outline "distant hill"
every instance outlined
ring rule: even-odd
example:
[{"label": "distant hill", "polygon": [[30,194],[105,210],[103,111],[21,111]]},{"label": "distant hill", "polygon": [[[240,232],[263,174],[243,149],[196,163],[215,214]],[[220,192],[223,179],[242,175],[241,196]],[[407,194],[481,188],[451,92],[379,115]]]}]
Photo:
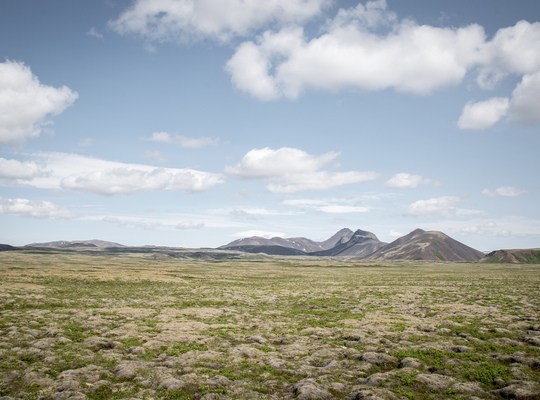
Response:
[{"label": "distant hill", "polygon": [[359,258],[365,258],[385,245],[386,243],[380,241],[374,233],[361,230],[357,230],[351,235],[344,236],[331,248],[327,250],[312,253],[309,255],[320,256],[343,256]]},{"label": "distant hill", "polygon": [[441,261],[479,261],[485,254],[461,243],[441,232],[435,231],[425,231],[421,229],[416,229],[410,233],[382,247],[368,257],[371,260],[418,260]]},{"label": "distant hill", "polygon": [[227,247],[226,250],[236,250],[248,253],[263,253],[269,255],[306,255],[307,253],[293,248],[280,246],[276,245],[243,245],[241,246],[235,246]]},{"label": "distant hill", "polygon": [[26,245],[25,247],[65,248],[78,247],[95,248],[118,247],[124,247],[124,245],[118,243],[99,240],[87,240],[65,241],[56,241],[40,243],[34,243]]},{"label": "distant hill", "polygon": [[[327,250],[332,248],[339,242],[343,240],[348,240],[354,234],[350,229],[344,228],[325,241],[318,242],[302,237],[287,238],[275,237],[269,239],[257,236],[239,239],[220,247],[220,249],[226,249],[243,251],[253,253],[262,253],[278,255],[283,255],[304,254]],[[272,252],[273,253],[266,253],[265,249]],[[297,252],[290,252],[291,249]]]},{"label": "distant hill", "polygon": [[0,244],[0,251],[11,251],[20,250],[18,249],[20,248],[16,247],[6,244]]},{"label": "distant hill", "polygon": [[493,251],[485,255],[481,260],[482,262],[499,263],[521,263],[540,264],[540,249],[508,249],[504,250],[499,250]]}]

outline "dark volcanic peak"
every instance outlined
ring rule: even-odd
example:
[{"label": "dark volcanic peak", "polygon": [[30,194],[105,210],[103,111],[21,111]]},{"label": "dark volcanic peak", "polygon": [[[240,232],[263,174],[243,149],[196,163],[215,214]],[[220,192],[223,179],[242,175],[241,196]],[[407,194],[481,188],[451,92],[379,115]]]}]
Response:
[{"label": "dark volcanic peak", "polygon": [[378,260],[419,260],[442,261],[478,261],[483,257],[483,253],[453,239],[442,232],[434,231],[425,231],[418,229],[410,233],[381,248],[369,256],[369,259]]},{"label": "dark volcanic peak", "polygon": [[64,241],[56,241],[40,243],[34,243],[26,245],[25,247],[47,247],[56,248],[79,247],[95,248],[118,247],[124,247],[124,245],[118,243],[112,242],[93,239],[94,240],[86,240]]},{"label": "dark volcanic peak", "polygon": [[346,240],[344,236],[334,247],[327,250],[311,253],[311,255],[320,256],[337,256],[344,257],[365,258],[386,244],[378,239],[376,235],[370,232],[361,230],[357,230]]},{"label": "dark volcanic peak", "polygon": [[344,243],[350,240],[354,233],[351,229],[347,228],[343,228],[337,232],[330,238],[320,243],[322,250],[326,250],[331,249],[339,243]]}]

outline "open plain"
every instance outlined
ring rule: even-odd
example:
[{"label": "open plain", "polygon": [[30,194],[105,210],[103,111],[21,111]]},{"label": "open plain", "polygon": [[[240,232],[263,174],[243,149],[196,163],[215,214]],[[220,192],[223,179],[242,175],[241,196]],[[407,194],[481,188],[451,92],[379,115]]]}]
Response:
[{"label": "open plain", "polygon": [[155,259],[146,254],[114,255],[22,251],[0,253],[0,399],[303,399],[539,399],[540,391],[540,265],[411,262],[379,264],[332,260],[243,256],[225,260]]}]

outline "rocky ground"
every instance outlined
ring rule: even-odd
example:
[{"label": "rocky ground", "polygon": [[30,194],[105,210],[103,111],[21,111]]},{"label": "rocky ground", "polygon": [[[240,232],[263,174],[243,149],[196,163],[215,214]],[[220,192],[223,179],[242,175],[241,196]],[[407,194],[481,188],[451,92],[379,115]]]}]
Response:
[{"label": "rocky ground", "polygon": [[219,261],[157,260],[142,256],[66,255],[0,252],[0,399],[402,399],[540,399],[540,265],[517,266],[511,265],[397,263],[385,265],[333,261],[284,259]]}]

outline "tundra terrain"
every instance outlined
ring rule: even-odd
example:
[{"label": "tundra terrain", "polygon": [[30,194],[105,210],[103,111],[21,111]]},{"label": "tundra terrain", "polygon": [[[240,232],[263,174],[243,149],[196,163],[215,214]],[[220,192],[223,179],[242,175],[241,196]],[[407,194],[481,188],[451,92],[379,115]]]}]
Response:
[{"label": "tundra terrain", "polygon": [[0,399],[467,399],[540,399],[540,265],[409,262],[359,262],[312,258],[307,259],[243,256],[236,259],[199,260],[152,257],[148,254],[124,254],[114,255],[28,251],[0,252]]}]

